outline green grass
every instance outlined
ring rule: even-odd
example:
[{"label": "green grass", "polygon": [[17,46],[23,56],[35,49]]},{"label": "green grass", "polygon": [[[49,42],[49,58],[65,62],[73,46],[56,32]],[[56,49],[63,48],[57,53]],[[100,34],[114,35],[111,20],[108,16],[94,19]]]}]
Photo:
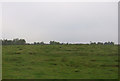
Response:
[{"label": "green grass", "polygon": [[5,45],[2,47],[3,61],[3,79],[117,79],[118,77],[118,55],[117,57],[118,51],[118,46],[112,45]]}]

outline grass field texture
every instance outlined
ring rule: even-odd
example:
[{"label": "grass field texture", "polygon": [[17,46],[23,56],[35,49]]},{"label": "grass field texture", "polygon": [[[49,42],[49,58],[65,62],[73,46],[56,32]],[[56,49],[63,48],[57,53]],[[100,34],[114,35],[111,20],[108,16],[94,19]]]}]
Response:
[{"label": "grass field texture", "polygon": [[114,79],[118,78],[118,46],[114,45],[3,45],[2,48],[3,66],[3,79]]}]

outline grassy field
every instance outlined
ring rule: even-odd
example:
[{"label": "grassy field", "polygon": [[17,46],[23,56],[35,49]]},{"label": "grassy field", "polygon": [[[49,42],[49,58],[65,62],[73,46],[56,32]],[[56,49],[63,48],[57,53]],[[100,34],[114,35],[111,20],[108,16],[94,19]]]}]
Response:
[{"label": "grassy field", "polygon": [[2,47],[3,61],[3,79],[114,79],[118,78],[118,46],[112,45],[7,45]]}]

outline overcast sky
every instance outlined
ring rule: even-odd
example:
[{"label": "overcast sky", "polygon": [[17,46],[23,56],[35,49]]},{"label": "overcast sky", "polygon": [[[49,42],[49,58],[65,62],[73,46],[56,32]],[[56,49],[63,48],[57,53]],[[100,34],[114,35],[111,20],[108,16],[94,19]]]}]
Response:
[{"label": "overcast sky", "polygon": [[27,42],[41,41],[48,42],[51,40],[54,40],[62,42],[70,42],[74,43],[79,42],[84,43],[88,43],[91,41],[99,41],[103,42],[108,41],[112,41],[117,43],[118,37],[118,9],[117,2],[97,2],[99,3],[91,2],[83,2],[85,3],[79,2],[40,2],[36,3],[34,2],[28,3],[22,2],[24,3],[14,3],[10,2],[12,3],[3,3],[2,6],[2,38],[4,39],[23,38],[27,40]]}]

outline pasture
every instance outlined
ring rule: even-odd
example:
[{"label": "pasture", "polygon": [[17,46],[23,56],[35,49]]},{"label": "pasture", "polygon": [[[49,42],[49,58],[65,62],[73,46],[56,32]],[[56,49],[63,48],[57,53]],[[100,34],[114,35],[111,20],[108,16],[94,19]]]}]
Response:
[{"label": "pasture", "polygon": [[3,75],[3,79],[114,79],[118,78],[118,46],[114,45],[3,45],[2,48],[2,59],[3,67],[2,65]]}]

